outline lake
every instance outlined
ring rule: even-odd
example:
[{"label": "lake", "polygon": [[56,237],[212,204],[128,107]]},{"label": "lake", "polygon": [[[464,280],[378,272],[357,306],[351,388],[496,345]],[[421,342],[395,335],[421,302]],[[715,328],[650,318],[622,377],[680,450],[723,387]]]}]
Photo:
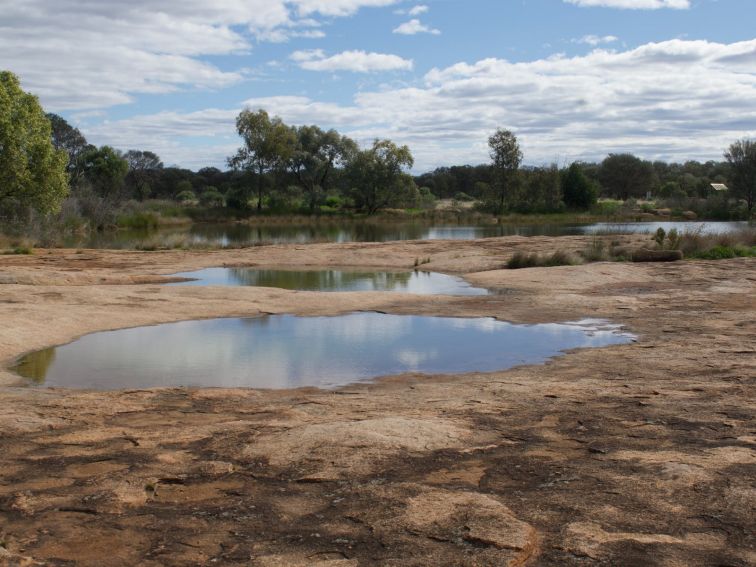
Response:
[{"label": "lake", "polygon": [[518,325],[487,318],[460,318],[360,313],[329,317],[306,317],[278,315],[255,318],[229,318],[189,321],[90,334],[65,345],[36,352],[22,358],[14,370],[36,384],[54,387],[97,389],[145,388],[168,386],[210,387],[292,388],[308,386],[330,388],[383,376],[412,372],[435,374],[497,371],[524,364],[541,363],[567,349],[629,343],[634,337],[605,322],[589,320],[563,324]]}]

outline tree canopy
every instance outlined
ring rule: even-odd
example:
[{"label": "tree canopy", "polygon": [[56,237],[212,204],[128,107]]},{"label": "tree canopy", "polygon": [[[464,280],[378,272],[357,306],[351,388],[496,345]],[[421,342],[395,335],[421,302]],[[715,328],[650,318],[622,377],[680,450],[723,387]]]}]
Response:
[{"label": "tree canopy", "polygon": [[597,202],[597,190],[594,184],[588,178],[583,171],[582,167],[577,163],[572,163],[562,177],[562,187],[563,199],[566,207],[576,209],[588,209]]},{"label": "tree canopy", "polygon": [[656,176],[652,164],[630,154],[611,154],[602,162],[599,172],[599,178],[603,187],[619,198],[624,200],[643,197],[654,188]]},{"label": "tree canopy", "polygon": [[78,165],[85,179],[99,196],[116,199],[121,196],[124,180],[128,171],[128,163],[117,150],[109,146],[103,146],[99,148],[91,147],[79,156]]},{"label": "tree canopy", "polygon": [[290,159],[290,167],[308,197],[308,205],[311,213],[315,209],[325,192],[328,178],[334,168],[344,164],[357,152],[357,144],[349,138],[341,135],[334,130],[324,131],[316,126],[301,126],[292,129],[296,139],[296,144]]},{"label": "tree canopy", "polygon": [[744,139],[734,142],[730,146],[724,155],[732,169],[731,192],[734,197],[745,199],[749,217],[752,213],[755,199],[756,199],[756,141]]},{"label": "tree canopy", "polygon": [[406,145],[398,146],[390,140],[375,140],[371,148],[356,152],[347,166],[347,172],[353,198],[357,207],[371,214],[394,203],[403,197],[410,196],[414,187],[414,180],[402,170],[413,167],[414,160],[410,151]]},{"label": "tree canopy", "polygon": [[57,211],[68,192],[68,182],[66,167],[68,158],[66,152],[53,146],[51,125],[36,97],[22,90],[19,80],[13,73],[3,70],[0,74],[0,207],[17,211],[30,208],[44,214]]},{"label": "tree canopy", "polygon": [[294,133],[277,117],[271,119],[265,110],[259,109],[256,113],[246,108],[238,116],[236,122],[237,132],[242,138],[244,145],[238,150],[236,154],[228,159],[229,165],[234,168],[257,173],[257,209],[261,211],[265,184],[264,174],[273,172],[285,167],[292,155],[295,143]]},{"label": "tree canopy", "polygon": [[494,198],[499,212],[503,212],[507,195],[515,188],[517,173],[523,157],[517,138],[510,130],[499,129],[489,137],[488,142],[494,175]]}]

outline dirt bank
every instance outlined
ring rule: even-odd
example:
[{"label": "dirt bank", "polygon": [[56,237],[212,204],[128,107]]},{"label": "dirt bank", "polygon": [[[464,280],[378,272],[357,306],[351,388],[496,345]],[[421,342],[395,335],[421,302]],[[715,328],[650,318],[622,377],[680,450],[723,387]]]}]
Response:
[{"label": "dirt bank", "polygon": [[[640,337],[636,344],[575,352],[548,363],[485,375],[439,376],[407,375],[333,391],[163,390],[88,392],[12,387],[17,378],[3,370],[0,376],[0,564],[155,565],[225,564],[230,565],[748,565],[756,563],[755,487],[756,261],[751,259],[659,265],[603,263],[571,267],[501,270],[511,252],[585,248],[587,237],[484,239],[480,241],[282,246],[211,252],[38,251],[29,257],[0,257],[0,328],[0,360],[6,365],[25,351],[67,341],[91,331],[192,318],[272,313],[331,314],[359,310],[446,315],[485,315],[518,322],[561,321],[601,316],[626,325]],[[248,288],[164,287],[156,284],[169,273],[217,265],[411,267],[416,259],[432,259],[424,268],[464,274],[472,282],[507,291],[488,297],[422,297],[391,293],[335,294]]]}]

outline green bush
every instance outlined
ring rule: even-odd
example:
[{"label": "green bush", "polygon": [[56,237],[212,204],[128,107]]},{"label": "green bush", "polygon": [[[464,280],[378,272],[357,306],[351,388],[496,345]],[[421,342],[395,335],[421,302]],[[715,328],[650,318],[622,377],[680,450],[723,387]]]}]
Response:
[{"label": "green bush", "polygon": [[200,196],[200,204],[204,207],[212,208],[223,207],[225,200],[223,196],[216,188],[212,187],[206,187],[204,191]]},{"label": "green bush", "polygon": [[740,245],[718,245],[708,250],[692,253],[691,258],[710,260],[730,259],[738,257],[752,257],[756,256],[756,246],[749,247]]},{"label": "green bush", "polygon": [[124,214],[119,216],[116,222],[119,227],[133,229],[149,229],[156,228],[159,224],[159,214],[149,211],[143,211]]},{"label": "green bush", "polygon": [[194,192],[190,190],[183,190],[176,195],[176,200],[183,204],[191,203],[196,201],[196,196]]}]

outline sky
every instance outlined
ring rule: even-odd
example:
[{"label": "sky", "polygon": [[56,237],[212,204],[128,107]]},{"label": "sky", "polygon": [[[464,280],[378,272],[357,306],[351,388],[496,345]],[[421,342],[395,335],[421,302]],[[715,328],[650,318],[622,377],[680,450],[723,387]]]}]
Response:
[{"label": "sky", "polygon": [[263,109],[291,124],[314,124],[347,134],[366,147],[375,138],[389,138],[412,149],[416,174],[441,166],[488,162],[487,137],[500,127],[517,134],[528,165],[567,164],[576,160],[599,161],[609,153],[630,152],[648,159],[675,161],[720,159],[731,141],[756,135],[756,0],[295,0],[0,0],[0,68],[17,73],[24,89],[37,95],[46,110],[62,115],[94,144],[153,151],[167,164],[196,169],[208,166],[226,169],[225,160],[241,145],[233,123],[241,108]]}]

